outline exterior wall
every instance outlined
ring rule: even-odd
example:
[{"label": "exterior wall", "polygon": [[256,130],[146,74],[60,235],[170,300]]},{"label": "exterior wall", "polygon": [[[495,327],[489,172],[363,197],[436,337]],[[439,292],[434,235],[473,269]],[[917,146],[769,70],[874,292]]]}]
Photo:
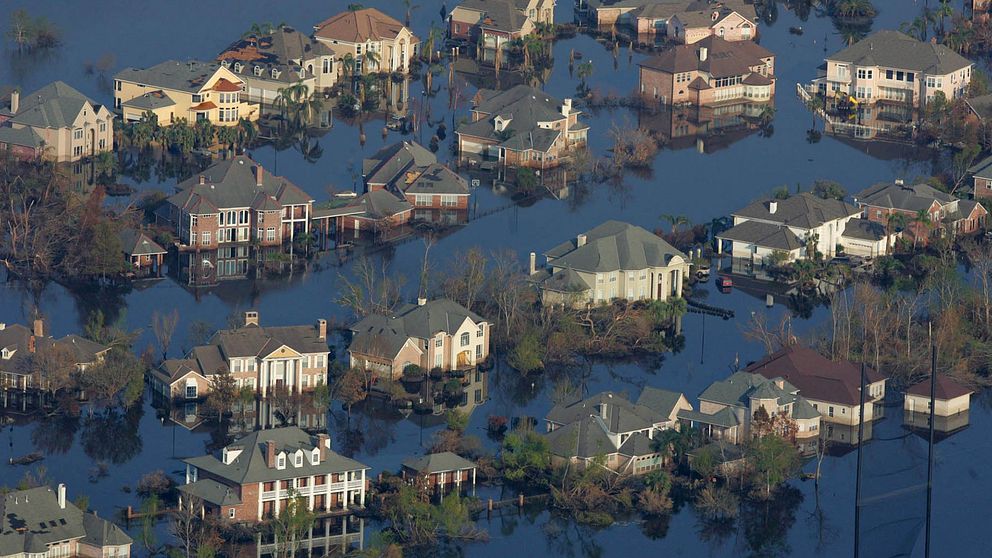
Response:
[{"label": "exterior wall", "polygon": [[4,143],[0,142],[0,151],[6,150],[10,152],[10,155],[15,158],[25,160],[32,160],[41,155],[41,151],[31,147]]},{"label": "exterior wall", "polygon": [[787,254],[786,262],[792,262],[804,257],[805,250],[800,248],[790,251],[778,250],[754,244],[737,241],[732,241],[731,253],[734,258],[739,258],[748,259],[755,263],[764,263],[767,258],[771,258],[774,254],[781,252]]},{"label": "exterior wall", "polygon": [[[236,126],[239,117],[254,121],[259,118],[259,106],[247,102],[247,96],[242,92],[238,99],[232,102],[220,103],[220,93],[211,90],[220,78],[245,87],[244,82],[237,74],[221,66],[196,94],[201,95],[201,101],[193,102],[194,93],[161,87],[155,84],[141,84],[125,80],[115,79],[115,106],[121,109],[124,121],[135,121],[140,119],[144,111],[128,107],[123,107],[123,103],[152,91],[162,90],[175,104],[152,111],[156,116],[160,125],[166,126],[183,117],[192,125],[197,119],[197,115],[201,114],[214,125],[223,126]],[[231,121],[220,121],[220,109],[237,109],[238,118]],[[204,111],[192,111],[193,107],[207,101],[215,103],[217,108]]]},{"label": "exterior wall", "polygon": [[[568,297],[577,305],[606,303],[614,299],[635,300],[666,300],[670,297],[681,298],[682,286],[689,272],[689,264],[675,257],[668,266],[661,268],[649,268],[642,270],[622,270],[595,274],[580,272],[582,276],[593,287],[587,291]],[[560,298],[563,303],[565,295],[545,290],[550,298]],[[550,266],[555,269],[553,261]],[[559,268],[554,272],[561,272]]]},{"label": "exterior wall", "polygon": [[113,133],[113,122],[114,116],[105,106],[94,112],[91,107],[85,107],[74,120],[72,128],[45,128],[21,125],[11,120],[11,127],[16,129],[31,128],[39,135],[44,142],[45,148],[41,154],[43,158],[59,162],[76,161],[99,153],[112,151],[114,146]]},{"label": "exterior wall", "polygon": [[[315,36],[315,38],[326,46],[334,53],[336,59],[341,60],[348,54],[355,58],[357,64],[363,62],[363,56],[358,54],[359,45],[363,53],[368,52],[370,48],[379,55],[380,61],[377,67],[370,69],[374,72],[385,71],[391,72],[396,71],[408,74],[410,63],[416,56],[419,46],[419,39],[408,29],[404,27],[398,35],[393,40],[369,41],[361,44]],[[354,71],[355,75],[362,75],[370,71],[366,64],[361,64],[360,71]],[[345,65],[339,63],[338,68],[343,74]]]},{"label": "exterior wall", "polygon": [[417,208],[448,209],[467,209],[468,205],[469,195],[455,195],[455,205],[442,205],[442,195],[430,195],[430,203],[418,203],[416,194],[406,193],[405,198],[410,204]]},{"label": "exterior wall", "polygon": [[[914,107],[923,107],[939,89],[949,99],[961,97],[965,93],[971,78],[971,66],[959,70],[945,75],[933,75],[901,68],[893,68],[882,66],[860,66],[828,59],[826,76],[820,81],[830,94],[847,93],[864,102],[872,104],[879,100],[907,103]],[[889,79],[889,71],[893,75]],[[901,73],[903,79],[899,79]]]},{"label": "exterior wall", "polygon": [[700,400],[699,412],[705,414],[714,414],[727,406],[713,402]]},{"label": "exterior wall", "polygon": [[806,438],[820,435],[819,434],[820,428],[821,417],[818,417],[810,419],[798,419],[795,421],[797,425],[797,429],[796,438]]},{"label": "exterior wall", "polygon": [[[745,100],[754,101],[767,101],[774,97],[775,92],[774,69],[774,58],[767,58],[764,65],[751,68],[752,73],[757,73],[773,78],[771,85],[746,85],[742,83],[720,87],[714,87],[709,75],[695,70],[674,74],[640,66],[639,79],[639,92],[644,99],[657,101],[662,104],[676,104],[687,103],[698,106],[705,106]],[[697,78],[701,78],[712,86],[708,89],[699,91],[688,86]]]},{"label": "exterior wall", "polygon": [[992,198],[992,180],[984,178],[980,178],[976,176],[974,179],[974,195],[975,199],[985,199]]},{"label": "exterior wall", "polygon": [[186,394],[186,387],[189,385],[197,385],[197,394],[195,398],[188,399],[201,399],[209,393],[210,387],[209,380],[197,374],[190,373],[173,381],[169,387],[169,395],[174,399],[187,399]]},{"label": "exterior wall", "polygon": [[[943,400],[939,399],[935,400],[934,412],[935,416],[949,416],[969,410],[970,406],[970,393],[959,397],[948,400]],[[916,395],[906,394],[904,401],[904,410],[917,413],[929,413],[929,397]]]},{"label": "exterior wall", "polygon": [[[813,406],[816,410],[820,412],[822,421],[836,424],[849,425],[855,425],[859,424],[860,413],[859,412],[859,405],[848,406],[836,403],[815,400],[808,397],[806,398]],[[874,404],[867,399],[865,406],[864,413],[866,422],[874,419]]]},{"label": "exterior wall", "polygon": [[376,220],[358,215],[354,215],[344,216],[339,219],[339,226],[344,230],[351,230],[356,231],[356,236],[359,231],[382,231],[380,230],[399,226],[409,222],[412,215],[412,210],[408,210],[397,214],[385,219]]},{"label": "exterior wall", "polygon": [[887,254],[888,244],[886,238],[876,241],[842,236],[841,243],[844,248],[845,253],[849,255],[864,257],[875,257]]}]

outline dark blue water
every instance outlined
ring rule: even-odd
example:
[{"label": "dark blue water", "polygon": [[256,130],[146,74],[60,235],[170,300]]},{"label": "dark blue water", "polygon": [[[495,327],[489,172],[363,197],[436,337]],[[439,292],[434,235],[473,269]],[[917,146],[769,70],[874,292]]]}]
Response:
[{"label": "dark blue water", "polygon": [[[523,261],[529,251],[542,251],[607,219],[622,219],[651,229],[662,225],[659,214],[681,214],[696,222],[709,222],[782,185],[808,185],[817,178],[836,180],[853,192],[879,181],[929,175],[939,157],[884,144],[861,145],[826,137],[816,145],[805,142],[811,118],[794,95],[795,83],[811,80],[825,53],[842,46],[828,19],[813,17],[803,23],[779,4],[775,24],[761,26],[762,44],[777,54],[777,113],[771,138],[751,134],[709,154],[690,149],[662,150],[648,176],[628,176],[621,185],[590,185],[564,201],[549,199],[480,219],[441,239],[430,251],[435,269],[451,267],[453,254],[478,245],[486,250],[514,250]],[[23,6],[62,28],[65,46],[41,60],[0,58],[0,82],[30,90],[60,78],[102,103],[113,102],[108,80],[120,67],[152,65],[166,58],[211,58],[254,22],[285,22],[301,30],[345,8],[347,1],[180,2],[5,2],[0,27],[6,27],[6,10]],[[493,540],[464,549],[471,556],[504,556],[524,548],[550,555],[625,556],[651,552],[685,556],[790,555],[850,556],[852,547],[855,458],[853,452],[824,461],[818,516],[812,484],[799,482],[776,509],[750,510],[763,521],[742,522],[734,531],[716,536],[687,506],[663,524],[631,520],[603,530],[590,530],[541,513],[481,521]],[[154,309],[180,309],[182,320],[169,354],[177,357],[185,343],[186,325],[198,319],[222,328],[230,312],[256,307],[264,324],[312,323],[318,317],[348,318],[337,303],[339,275],[351,273],[330,255],[308,269],[280,279],[228,283],[213,289],[192,291],[167,278],[116,297],[97,299],[52,284],[36,296],[11,282],[0,283],[0,321],[24,322],[36,305],[50,321],[54,336],[78,331],[94,306],[119,317],[129,329],[142,329],[137,348],[153,343],[149,322]],[[122,490],[151,470],[179,471],[177,458],[201,453],[214,441],[207,428],[189,431],[162,421],[148,403],[130,414],[81,418],[80,425],[33,423],[10,426],[2,457],[44,450],[49,477],[69,484],[71,494],[85,493],[104,516],[138,500]],[[682,353],[666,356],[658,369],[632,363],[596,364],[569,374],[588,391],[625,390],[636,396],[643,384],[683,391],[692,399],[712,381],[727,375],[732,362],[757,359],[763,350],[743,339],[742,330],[751,312],[765,314],[773,324],[790,312],[783,304],[767,310],[762,299],[736,290],[727,296],[705,286],[700,295],[737,312],[737,320],[705,319],[705,352],[702,318],[695,314],[684,319],[686,343]],[[988,470],[990,414],[985,403],[973,406],[970,426],[938,445],[933,546],[939,555],[981,556],[988,550],[982,531],[988,522],[979,511],[990,486]],[[253,156],[322,200],[328,188],[351,189],[360,160],[400,136],[380,137],[381,120],[366,125],[367,144],[359,145],[359,130],[340,121],[320,140],[325,155],[312,165],[295,150],[256,149]],[[440,421],[370,410],[348,417],[336,409],[327,422],[338,449],[350,448],[376,471],[397,469],[400,461],[428,444]],[[612,54],[594,40],[583,35],[554,45],[556,63],[545,89],[559,97],[573,96],[577,80],[568,77],[568,53],[572,48],[594,63],[591,85],[602,94],[624,95],[636,89],[636,63],[645,55],[621,52],[615,69]],[[551,405],[553,378],[522,379],[514,371],[498,368],[489,376],[487,401],[473,411],[469,432],[484,439],[487,415],[543,417]],[[871,445],[865,468],[885,472],[892,463],[908,463],[896,484],[917,481],[922,440],[916,436]],[[625,108],[586,114],[593,153],[606,157],[611,124],[635,125],[639,117]],[[407,279],[407,292],[413,296],[423,251],[421,242],[409,242],[375,256]],[[876,1],[881,11],[874,28],[896,28],[916,15],[922,2]],[[432,22],[439,25],[440,0],[423,0],[413,14],[414,30],[423,37]],[[906,545],[921,557],[918,541],[877,531],[872,540],[891,552]],[[829,312],[819,308],[808,320],[794,319],[794,331],[806,336],[822,326]],[[107,76],[87,74],[85,65],[113,52],[117,62]],[[483,187],[474,193],[482,210],[508,201]],[[876,429],[895,438],[902,432],[898,408]],[[364,5],[380,7],[402,18],[402,4],[394,0],[367,0]],[[448,115],[446,90],[431,102],[433,116]],[[896,503],[901,512],[916,504],[922,519],[922,492]],[[0,465],[2,482],[14,483],[24,469]],[[153,180],[138,188],[170,190],[175,180]],[[883,501],[872,511],[880,521],[894,509]],[[571,6],[564,0],[558,8],[558,20],[571,20]],[[106,463],[107,477],[89,479],[97,462]],[[803,36],[788,34],[788,27],[803,25]],[[417,98],[422,87],[414,82],[410,92]],[[446,144],[438,157],[449,157]]]}]

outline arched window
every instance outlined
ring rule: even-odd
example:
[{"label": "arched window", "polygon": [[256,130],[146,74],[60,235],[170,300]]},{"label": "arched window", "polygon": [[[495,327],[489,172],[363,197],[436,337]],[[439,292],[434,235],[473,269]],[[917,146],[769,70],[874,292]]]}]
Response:
[{"label": "arched window", "polygon": [[470,342],[470,335],[467,331],[460,336],[460,342],[461,346],[467,346]]}]

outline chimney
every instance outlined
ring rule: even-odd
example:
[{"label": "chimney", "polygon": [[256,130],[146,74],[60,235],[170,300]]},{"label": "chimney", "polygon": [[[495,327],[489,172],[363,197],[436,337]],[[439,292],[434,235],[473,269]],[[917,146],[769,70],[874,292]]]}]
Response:
[{"label": "chimney", "polygon": [[5,330],[6,326],[6,324],[4,323],[0,323],[0,331],[1,331]]},{"label": "chimney", "polygon": [[699,60],[702,62],[706,61],[708,56],[708,48],[706,47],[700,47],[698,52]]},{"label": "chimney", "polygon": [[895,180],[895,184],[899,186],[903,186],[904,184],[904,180],[900,178]]},{"label": "chimney", "polygon": [[426,305],[427,301],[428,300],[424,297],[419,297],[417,300],[417,304],[418,306],[422,306]]},{"label": "chimney", "polygon": [[532,275],[536,273],[536,253],[532,251],[529,255],[529,273]]},{"label": "chimney", "polygon": [[34,320],[33,325],[33,334],[37,337],[44,337],[44,324],[43,319],[39,318]]},{"label": "chimney", "polygon": [[206,181],[206,177],[203,175],[199,175],[199,183],[200,185],[204,185]]},{"label": "chimney", "polygon": [[317,435],[319,454],[319,458],[321,463],[325,462],[327,457],[327,452],[330,446],[330,439],[328,435],[329,434],[321,433]]},{"label": "chimney", "polygon": [[19,108],[19,91],[15,90],[11,92],[10,99],[10,107],[11,113],[16,114]]},{"label": "chimney", "polygon": [[28,352],[32,354],[36,352],[36,337],[35,335],[31,335],[28,339]]},{"label": "chimney", "polygon": [[577,242],[577,247],[581,247],[585,245],[587,241],[587,235],[585,234],[578,234],[577,237],[576,244]]},{"label": "chimney", "polygon": [[246,311],[244,314],[244,326],[259,326],[259,317],[257,311]]},{"label": "chimney", "polygon": [[263,184],[264,173],[264,169],[259,165],[255,165],[254,169],[254,173],[256,180],[256,186],[261,187]]},{"label": "chimney", "polygon": [[563,116],[567,116],[570,114],[572,107],[572,99],[567,98],[564,99],[561,111]]},{"label": "chimney", "polygon": [[777,210],[777,201],[773,200],[768,202],[770,203],[768,205],[769,211],[770,214],[775,214]]},{"label": "chimney", "polygon": [[266,443],[266,466],[271,469],[276,467],[276,442],[269,440]]},{"label": "chimney", "polygon": [[327,321],[324,319],[317,319],[316,327],[319,339],[324,340],[326,339],[327,329]]},{"label": "chimney", "polygon": [[57,492],[58,504],[61,509],[65,509],[66,505],[66,484],[60,483],[57,487]]}]

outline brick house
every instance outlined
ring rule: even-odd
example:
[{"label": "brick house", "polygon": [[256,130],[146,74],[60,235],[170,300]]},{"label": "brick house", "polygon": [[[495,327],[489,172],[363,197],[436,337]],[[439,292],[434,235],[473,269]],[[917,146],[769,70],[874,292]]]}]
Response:
[{"label": "brick house", "polygon": [[177,184],[178,193],[170,197],[156,215],[159,220],[168,223],[173,229],[180,243],[180,250],[214,249],[224,246],[253,243],[259,246],[279,246],[292,241],[297,235],[310,233],[313,198],[297,186],[284,178],[267,173],[261,165],[243,154],[228,160],[216,162],[201,173]]},{"label": "brick house", "polygon": [[82,510],[67,499],[66,485],[60,483],[55,490],[47,486],[7,492],[0,498],[0,558],[49,557],[99,557],[129,558],[133,541],[122,529],[112,522],[99,517],[93,512]]},{"label": "brick house", "polygon": [[401,471],[401,477],[409,482],[421,480],[427,489],[442,488],[451,485],[455,485],[456,489],[461,487],[462,483],[476,484],[476,474],[478,466],[473,462],[450,452],[441,452],[429,454],[415,458],[409,458],[403,461]]},{"label": "brick house", "polygon": [[586,146],[588,127],[577,118],[582,113],[573,107],[571,99],[559,100],[529,85],[518,85],[506,91],[480,89],[473,99],[471,123],[460,125],[456,131],[459,155],[469,161],[484,158],[496,160],[506,166],[540,169],[558,167],[568,155],[568,151]]},{"label": "brick house", "polygon": [[972,166],[969,171],[972,175],[972,192],[973,198],[977,200],[987,199],[992,199],[992,156],[990,156]]},{"label": "brick house", "polygon": [[369,467],[331,451],[329,437],[325,434],[311,435],[296,427],[286,427],[257,431],[237,440],[221,449],[219,458],[212,454],[184,459],[186,466],[185,484],[179,487],[181,498],[196,497],[202,504],[204,514],[212,514],[231,521],[251,523],[278,516],[286,507],[291,497],[303,497],[308,509],[319,513],[338,512],[365,506],[366,476]]},{"label": "brick house", "polygon": [[416,305],[407,304],[388,316],[374,314],[366,317],[350,327],[353,337],[348,349],[351,366],[376,370],[390,377],[399,377],[407,365],[417,365],[426,370],[437,368],[448,371],[474,367],[488,358],[491,340],[489,322],[450,299],[428,300],[421,298]]},{"label": "brick house", "polygon": [[717,36],[708,36],[692,44],[674,46],[655,56],[640,63],[639,82],[639,93],[644,99],[665,105],[686,103],[701,106],[744,100],[762,102],[771,100],[775,93],[775,55],[752,41],[741,41],[731,42]]},{"label": "brick house", "polygon": [[533,33],[539,24],[553,24],[555,0],[463,0],[459,5],[453,8],[448,16],[448,38],[465,41],[483,47],[478,58],[488,62],[494,62],[496,48],[504,48],[508,43]]},{"label": "brick house", "polygon": [[25,391],[50,389],[50,383],[43,372],[35,373],[31,364],[32,359],[41,355],[45,364],[58,364],[71,368],[72,372],[81,373],[90,367],[102,362],[110,348],[74,334],[58,339],[45,335],[45,328],[43,319],[35,319],[31,328],[18,324],[10,324],[0,323],[0,389]]},{"label": "brick house", "polygon": [[[888,224],[889,216],[893,214],[901,214],[906,220],[905,232],[916,241],[926,242],[929,237],[946,233],[955,236],[974,234],[984,227],[988,218],[988,210],[975,200],[961,200],[954,196],[938,190],[926,184],[907,186],[899,179],[892,183],[882,183],[871,186],[855,195],[854,199],[863,212],[863,218],[884,225]],[[919,221],[921,213],[926,215],[929,223]]]},{"label": "brick house", "polygon": [[144,232],[133,228],[122,228],[118,235],[120,239],[124,256],[129,266],[129,272],[139,276],[155,275],[161,277],[164,258],[169,252],[156,242]]},{"label": "brick house", "polygon": [[0,103],[0,150],[9,150],[13,156],[24,159],[42,158],[56,162],[75,161],[101,153],[114,151],[113,121],[115,117],[108,107],[98,104],[75,89],[61,81],[55,81],[23,97],[17,89],[13,90],[5,102]]},{"label": "brick house", "polygon": [[211,381],[216,374],[229,371],[238,387],[250,387],[263,399],[272,389],[285,388],[292,393],[301,393],[327,383],[327,372],[330,353],[327,342],[326,320],[318,320],[314,326],[261,327],[257,311],[246,311],[243,327],[217,331],[207,344],[195,347],[183,359],[167,359],[149,373],[153,391],[165,397],[176,400],[199,400],[209,393]]},{"label": "brick house", "polygon": [[[339,61],[350,55],[355,63],[351,74],[356,76],[378,72],[396,72],[407,73],[411,63],[418,53],[420,40],[410,30],[397,20],[374,8],[366,8],[355,10],[347,10],[319,23],[314,26],[314,39],[327,47]],[[375,62],[369,59],[368,53],[375,54]],[[337,64],[340,71],[344,72],[344,64]]]},{"label": "brick house", "polygon": [[[738,0],[725,0],[718,2],[712,2],[708,0],[696,0],[668,18],[665,24],[665,35],[677,42],[685,44],[692,44],[712,35],[730,41],[753,41],[757,35],[757,19],[754,6]],[[654,20],[651,25],[642,25],[643,15],[637,13],[636,18],[638,33],[642,30],[657,29],[658,21]],[[650,11],[650,7],[645,7],[644,12]]]}]

